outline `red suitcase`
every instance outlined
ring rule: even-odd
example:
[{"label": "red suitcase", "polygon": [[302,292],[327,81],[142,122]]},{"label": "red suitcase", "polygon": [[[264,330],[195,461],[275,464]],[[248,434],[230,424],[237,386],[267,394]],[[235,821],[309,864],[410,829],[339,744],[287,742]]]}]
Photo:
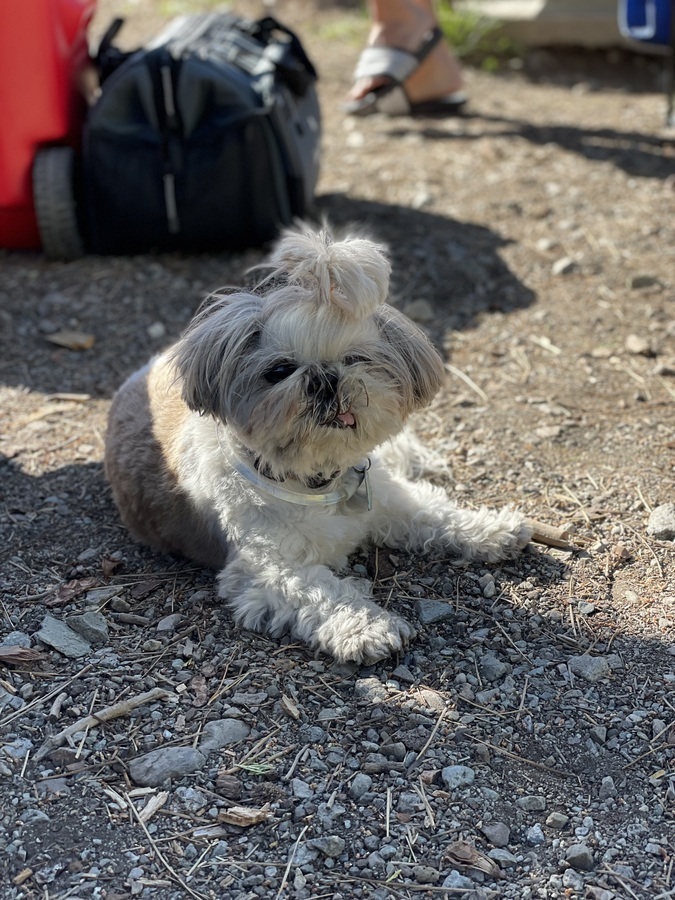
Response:
[{"label": "red suitcase", "polygon": [[79,240],[72,186],[72,168],[86,106],[80,80],[85,75],[89,60],[86,32],[97,0],[1,0],[0,5],[0,191],[0,247],[38,249],[43,243],[37,221],[45,216],[51,238],[67,244],[57,249],[57,254],[73,255],[71,243]]}]

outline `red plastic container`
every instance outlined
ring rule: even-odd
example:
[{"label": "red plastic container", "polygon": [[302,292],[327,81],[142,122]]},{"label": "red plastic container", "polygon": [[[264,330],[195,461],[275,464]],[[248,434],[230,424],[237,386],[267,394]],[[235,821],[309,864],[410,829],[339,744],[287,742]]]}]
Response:
[{"label": "red plastic container", "polygon": [[38,249],[41,243],[35,213],[32,183],[32,165],[37,150],[43,145],[69,145],[77,149],[86,104],[77,82],[88,60],[86,32],[95,8],[96,0],[0,0],[0,247]]}]

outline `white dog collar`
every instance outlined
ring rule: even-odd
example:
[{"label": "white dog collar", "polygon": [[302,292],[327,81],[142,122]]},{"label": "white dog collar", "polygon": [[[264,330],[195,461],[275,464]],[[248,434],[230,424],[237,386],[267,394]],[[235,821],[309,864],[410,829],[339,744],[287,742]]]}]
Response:
[{"label": "white dog collar", "polygon": [[336,480],[336,486],[330,491],[315,490],[311,491],[294,490],[275,480],[265,477],[231,448],[225,449],[221,443],[219,429],[217,428],[218,443],[222,450],[228,457],[235,470],[254,486],[275,497],[294,504],[305,506],[329,506],[350,500],[363,485],[365,489],[365,496],[368,510],[372,510],[372,493],[368,471],[371,464],[370,459],[366,459],[361,465],[352,467]]}]

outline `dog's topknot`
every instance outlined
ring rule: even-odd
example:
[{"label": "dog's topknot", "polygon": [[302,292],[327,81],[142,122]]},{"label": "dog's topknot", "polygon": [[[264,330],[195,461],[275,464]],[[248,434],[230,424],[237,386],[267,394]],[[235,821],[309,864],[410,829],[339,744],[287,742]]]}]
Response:
[{"label": "dog's topknot", "polygon": [[359,321],[373,314],[378,307],[386,301],[391,267],[385,253],[385,248],[369,240],[353,237],[335,241],[327,230],[317,232],[305,227],[301,230],[285,232],[269,258],[269,265],[274,269],[273,276],[283,275],[289,284],[295,284],[307,291],[308,299],[326,312],[331,306],[343,316]]}]

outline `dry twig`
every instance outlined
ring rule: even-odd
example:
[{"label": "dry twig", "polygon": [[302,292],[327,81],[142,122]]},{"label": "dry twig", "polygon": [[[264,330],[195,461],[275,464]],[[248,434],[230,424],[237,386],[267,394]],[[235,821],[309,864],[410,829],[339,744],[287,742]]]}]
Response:
[{"label": "dry twig", "polygon": [[531,541],[548,546],[571,551],[578,549],[570,540],[570,533],[568,528],[552,526],[533,519],[528,519],[527,523],[533,530]]},{"label": "dry twig", "polygon": [[192,897],[196,900],[207,900],[205,895],[193,890],[181,877],[170,864],[163,855],[148,829],[145,823],[141,818],[133,803],[129,797],[128,799],[129,806],[132,811],[134,816],[142,828],[157,857],[171,877],[176,883]]},{"label": "dry twig", "polygon": [[150,691],[125,700],[82,718],[48,739],[40,748],[35,755],[35,760],[39,761],[61,745],[68,737],[77,732],[86,730],[104,722],[126,715],[134,709],[146,703],[161,699],[165,699],[171,696],[169,692],[160,688],[155,688]]}]

